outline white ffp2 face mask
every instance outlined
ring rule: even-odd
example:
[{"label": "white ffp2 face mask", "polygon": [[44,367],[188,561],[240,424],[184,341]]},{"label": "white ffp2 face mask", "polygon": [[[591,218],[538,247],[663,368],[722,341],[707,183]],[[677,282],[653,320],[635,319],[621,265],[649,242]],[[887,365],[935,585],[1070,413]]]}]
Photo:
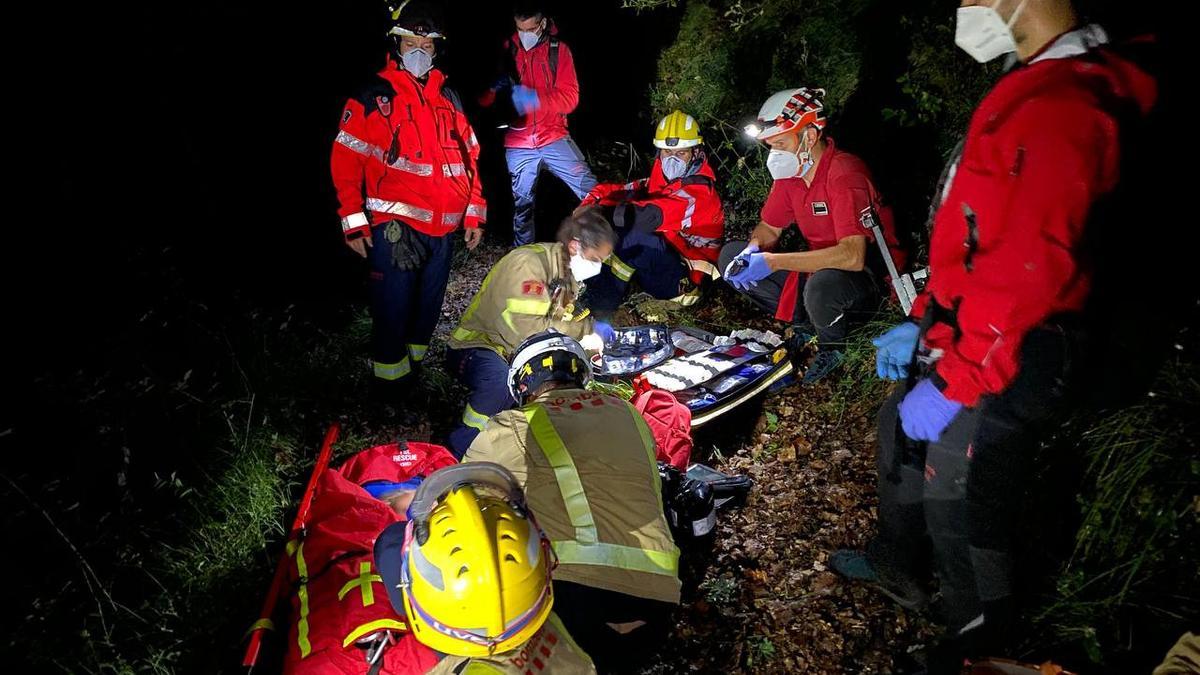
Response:
[{"label": "white ffp2 face mask", "polygon": [[795,153],[776,149],[771,149],[766,164],[769,172],[774,180],[781,180],[794,177],[800,172],[800,162],[798,157]]},{"label": "white ffp2 face mask", "polygon": [[570,259],[569,263],[569,267],[573,276],[576,281],[583,281],[597,275],[601,272],[603,266],[603,262],[589,260],[578,254],[573,254]]},{"label": "white ffp2 face mask", "polygon": [[402,55],[403,67],[416,78],[422,77],[432,69],[432,65],[433,57],[427,52],[422,49],[412,49]]},{"label": "white ffp2 face mask", "polygon": [[805,176],[814,164],[810,154],[811,146],[809,150],[802,150],[798,148],[796,153],[775,149],[770,150],[767,161],[767,167],[774,180],[780,180],[789,178]]},{"label": "white ffp2 face mask", "polygon": [[688,168],[688,163],[681,158],[676,156],[668,156],[662,160],[661,165],[662,171],[667,181],[673,181],[685,175]]},{"label": "white ffp2 face mask", "polygon": [[955,44],[981,64],[1016,50],[1016,45],[1012,30],[1012,26],[1019,17],[1027,0],[1022,0],[1006,23],[993,6],[979,6],[961,7],[957,10]]},{"label": "white ffp2 face mask", "polygon": [[539,41],[541,36],[539,32],[529,31],[518,31],[519,39],[524,49],[528,51],[534,48]]}]

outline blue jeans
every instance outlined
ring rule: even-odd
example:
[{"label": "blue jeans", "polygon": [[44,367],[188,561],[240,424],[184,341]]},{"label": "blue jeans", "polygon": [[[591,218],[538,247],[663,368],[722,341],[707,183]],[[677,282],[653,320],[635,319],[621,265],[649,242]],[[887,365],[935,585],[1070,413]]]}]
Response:
[{"label": "blue jeans", "polygon": [[418,232],[412,233],[430,249],[429,257],[419,269],[403,272],[392,265],[392,245],[384,237],[385,223],[374,226],[371,233],[373,245],[368,251],[371,266],[370,287],[372,326],[372,355],[374,375],[378,380],[389,383],[398,382],[423,360],[431,338],[440,317],[454,248],[451,236],[434,237]]},{"label": "blue jeans", "polygon": [[512,182],[514,201],[513,230],[514,234],[514,247],[531,243],[535,241],[534,202],[537,178],[543,165],[555,176],[561,180],[582,200],[596,186],[597,181],[573,140],[568,136],[539,148],[506,148],[506,159]]},{"label": "blue jeans", "polygon": [[450,451],[460,460],[490,417],[515,406],[508,387],[509,363],[490,349],[472,348],[468,349],[448,349],[446,357],[446,367],[451,376],[469,388],[468,398],[461,420],[449,434]]}]

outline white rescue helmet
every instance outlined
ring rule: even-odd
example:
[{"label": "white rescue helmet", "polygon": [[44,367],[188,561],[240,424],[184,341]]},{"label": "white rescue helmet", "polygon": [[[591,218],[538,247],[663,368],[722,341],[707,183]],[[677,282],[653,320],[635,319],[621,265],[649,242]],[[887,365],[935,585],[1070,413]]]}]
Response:
[{"label": "white rescue helmet", "polygon": [[822,131],[826,124],[823,101],[825,89],[801,87],[799,88],[782,90],[769,97],[760,109],[756,123],[745,126],[746,134],[758,141],[764,141],[781,134],[802,130],[811,124]]}]

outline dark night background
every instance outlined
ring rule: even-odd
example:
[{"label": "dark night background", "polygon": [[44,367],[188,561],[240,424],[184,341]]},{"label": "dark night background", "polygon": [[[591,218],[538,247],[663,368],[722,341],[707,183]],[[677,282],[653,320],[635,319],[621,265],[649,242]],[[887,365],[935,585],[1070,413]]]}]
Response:
[{"label": "dark night background", "polygon": [[[103,37],[89,46],[67,32],[57,36],[47,56],[54,65],[33,86],[40,88],[35,123],[49,135],[18,139],[35,143],[37,172],[48,180],[35,184],[53,216],[20,234],[38,253],[11,248],[25,306],[18,334],[32,343],[19,365],[61,373],[96,364],[145,313],[173,302],[200,305],[215,314],[300,306],[304,312],[336,322],[365,298],[363,264],[342,245],[327,160],[342,104],[354,87],[382,65],[386,49],[387,16],[380,3],[366,1],[301,7],[225,2],[118,9],[104,17]],[[674,38],[673,10],[638,17],[610,3],[564,3],[557,12],[563,36],[578,54],[583,103],[571,119],[572,134],[586,147],[608,139],[648,145],[646,98],[659,48]],[[454,3],[446,14],[450,39],[438,62],[476,117],[472,98],[490,81],[511,23],[507,3]],[[508,242],[511,200],[499,134],[480,125],[491,240]],[[544,235],[569,206],[570,192],[554,180],[545,180],[539,193]],[[144,346],[144,359],[170,359],[187,350],[187,328],[180,325],[177,339]],[[64,434],[58,442],[70,448],[71,410],[32,410],[33,415],[49,414]],[[85,463],[105,460],[69,451]]]},{"label": "dark night background", "polygon": [[[168,397],[112,389],[118,381],[157,383],[186,377],[192,390],[212,392],[231,386],[222,376],[240,369],[237,357],[271,316],[271,328],[289,320],[330,331],[345,327],[366,303],[365,264],[343,245],[327,163],[342,105],[354,88],[384,64],[389,24],[383,2],[290,4],[219,1],[198,3],[43,7],[29,31],[30,49],[16,61],[23,111],[8,135],[24,159],[11,162],[20,194],[3,248],[10,355],[0,433],[5,477],[13,477],[34,503],[3,483],[4,527],[22,551],[23,583],[3,585],[3,627],[26,620],[33,597],[79,582],[76,559],[39,513],[43,506],[66,538],[88,543],[87,557],[107,579],[114,538],[138,521],[122,515],[165,508],[161,479],[172,475],[189,482],[207,476],[216,412],[178,404]],[[646,101],[659,49],[676,37],[678,10],[660,11],[638,17],[616,3],[551,3],[563,37],[577,53],[583,100],[570,124],[581,145],[634,140],[644,153],[651,133]],[[508,2],[446,2],[447,41],[437,60],[476,120],[473,98],[494,78],[503,41],[513,30]],[[489,242],[508,243],[511,202],[499,131],[479,126],[490,220]],[[544,236],[572,205],[568,189],[551,180],[543,181],[538,203]],[[328,420],[313,420],[306,431],[318,435]]]},{"label": "dark night background", "polygon": [[[146,582],[123,578],[119,568],[139,563],[104,559],[111,536],[124,538],[122,515],[169,507],[161,481],[176,474],[187,483],[207,476],[211,448],[228,440],[224,421],[246,411],[179,404],[180,396],[236,388],[242,350],[300,326],[298,333],[345,330],[366,303],[365,266],[342,242],[327,162],[345,97],[384,62],[388,21],[383,4],[374,0],[291,4],[219,1],[141,6],[45,6],[36,20],[8,23],[30,47],[10,57],[9,206],[3,257],[8,355],[0,417],[0,506],[14,582],[0,585],[0,631],[30,622],[32,600],[78,576],[76,560],[38,512],[44,507],[61,532],[89,543],[88,557],[102,575],[111,568],[114,588]],[[619,153],[623,142],[648,155],[652,121],[650,95],[661,51],[676,41],[684,5],[637,14],[612,2],[548,2],[576,58],[582,97],[569,128],[585,152]],[[901,130],[878,122],[878,111],[901,96],[897,78],[907,68],[908,36],[898,28],[907,2],[875,3],[861,27],[878,46],[865,57],[864,77],[839,118],[849,148],[866,158],[914,232],[927,199],[927,176],[943,162],[933,130],[919,125]],[[491,79],[512,26],[508,2],[446,2],[447,42],[437,61],[465,102],[483,146],[484,191],[489,203],[488,242],[508,245],[511,201],[500,136],[470,102]],[[543,179],[539,193],[539,232],[545,237],[574,197],[557,181]],[[768,80],[772,44],[742,45],[741,50],[762,57],[763,68],[740,71],[736,85],[759,92]],[[183,381],[177,397],[115,391],[112,383],[140,381],[149,389]],[[1141,13],[1118,26],[1126,33],[1144,25],[1170,29],[1159,10]],[[245,622],[239,615],[219,641],[222,663]],[[305,439],[317,438],[328,420],[299,415]],[[920,0],[921,12],[953,15],[954,1]],[[90,638],[47,633],[49,641]],[[5,638],[5,651],[22,652]]]}]

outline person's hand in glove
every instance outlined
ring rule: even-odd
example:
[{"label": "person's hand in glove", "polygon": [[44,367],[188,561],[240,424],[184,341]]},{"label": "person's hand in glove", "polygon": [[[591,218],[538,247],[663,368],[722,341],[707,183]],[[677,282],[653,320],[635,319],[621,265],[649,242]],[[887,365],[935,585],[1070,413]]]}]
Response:
[{"label": "person's hand in glove", "polygon": [[759,247],[753,243],[749,243],[742,251],[733,258],[724,270],[724,276],[727,280],[745,268],[749,262],[749,256],[760,251]]},{"label": "person's hand in glove", "polygon": [[748,290],[752,287],[756,286],[758,282],[772,273],[767,261],[766,253],[748,253],[748,263],[743,270],[733,275],[728,278],[729,283],[740,290]]},{"label": "person's hand in glove", "polygon": [[594,331],[604,342],[606,344],[612,341],[615,336],[615,332],[612,326],[608,323],[601,321],[595,321],[594,327]]},{"label": "person's hand in glove", "polygon": [[906,395],[899,405],[899,412],[902,428],[906,436],[913,440],[934,442],[938,440],[945,429],[964,406],[960,403],[947,399],[930,379],[923,379]]},{"label": "person's hand in glove", "polygon": [[877,373],[881,379],[896,381],[907,377],[907,370],[915,350],[919,334],[919,327],[911,322],[904,322],[892,328],[883,334],[873,339],[872,343],[877,349],[876,357]]},{"label": "person's hand in glove", "polygon": [[518,114],[523,116],[536,111],[541,108],[539,98],[535,89],[521,85],[517,85],[513,88],[511,98],[515,109]]}]

